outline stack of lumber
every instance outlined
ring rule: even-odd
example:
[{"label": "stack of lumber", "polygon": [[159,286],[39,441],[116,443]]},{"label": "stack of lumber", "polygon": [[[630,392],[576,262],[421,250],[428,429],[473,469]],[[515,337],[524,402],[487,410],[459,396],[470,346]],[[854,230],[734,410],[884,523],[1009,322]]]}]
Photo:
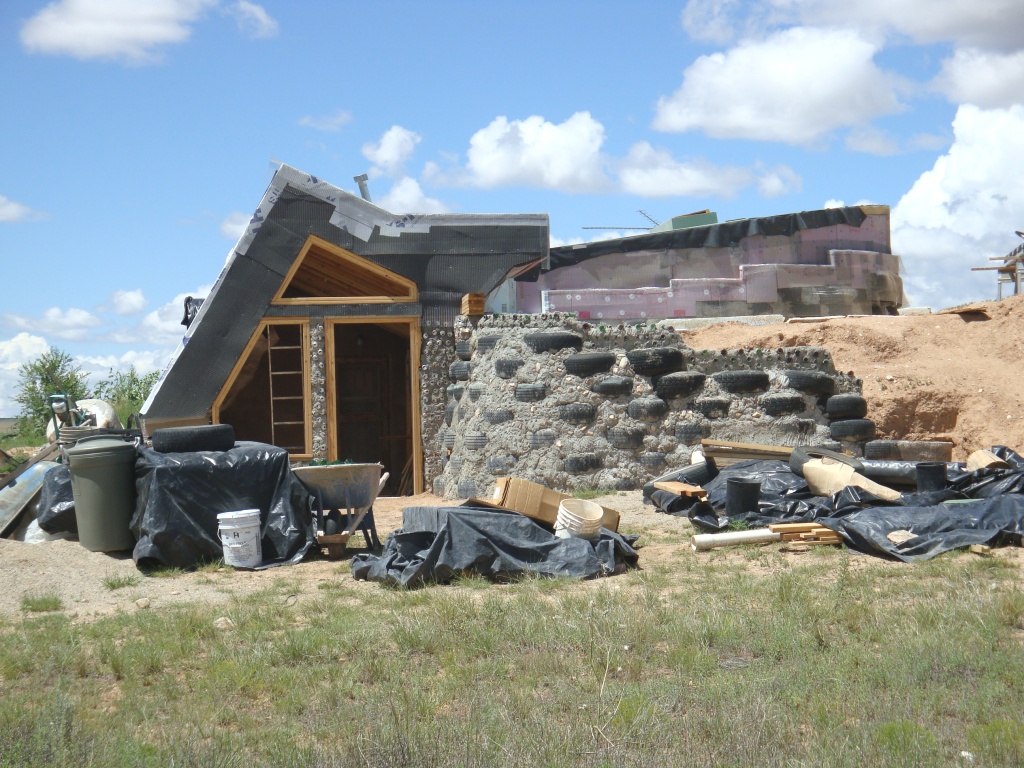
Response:
[{"label": "stack of lumber", "polygon": [[842,540],[838,534],[832,530],[816,523],[785,523],[769,525],[768,527],[771,532],[780,534],[783,541],[811,544],[841,544]]},{"label": "stack of lumber", "polygon": [[716,466],[722,467],[748,460],[779,460],[788,463],[793,447],[764,445],[760,444],[701,439],[701,447],[703,454],[706,458],[713,459]]},{"label": "stack of lumber", "polygon": [[484,314],[485,302],[485,295],[481,293],[471,293],[463,295],[461,305],[461,314],[465,316],[479,316]]}]

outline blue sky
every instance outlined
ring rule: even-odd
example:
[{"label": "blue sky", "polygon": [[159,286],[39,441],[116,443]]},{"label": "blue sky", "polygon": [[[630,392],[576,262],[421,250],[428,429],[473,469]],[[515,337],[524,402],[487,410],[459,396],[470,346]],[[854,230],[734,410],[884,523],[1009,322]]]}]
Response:
[{"label": "blue sky", "polygon": [[181,298],[207,291],[280,161],[354,191],[353,175],[368,172],[374,201],[396,212],[548,212],[555,244],[601,237],[655,220],[710,207],[722,220],[868,202],[893,206],[893,250],[902,256],[911,303],[937,307],[994,296],[994,275],[969,271],[1016,247],[1024,222],[1024,6],[1019,0],[808,0],[649,2],[377,2],[202,0],[3,0],[0,20],[0,415],[13,414],[17,367],[51,345],[67,349],[94,379],[131,363],[144,372],[162,366],[181,336]]}]

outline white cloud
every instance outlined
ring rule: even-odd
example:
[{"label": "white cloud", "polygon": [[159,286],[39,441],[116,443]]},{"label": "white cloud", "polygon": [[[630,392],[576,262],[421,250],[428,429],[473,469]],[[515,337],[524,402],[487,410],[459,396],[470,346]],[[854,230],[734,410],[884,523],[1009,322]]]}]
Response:
[{"label": "white cloud", "polygon": [[300,126],[308,127],[318,131],[327,132],[337,132],[343,126],[351,122],[352,116],[350,112],[340,109],[333,114],[318,116],[305,115],[297,121]]},{"label": "white cloud", "polygon": [[214,0],[56,0],[45,7],[23,25],[20,36],[23,47],[32,53],[65,54],[81,59],[114,58],[137,62],[152,60],[159,46],[184,42],[191,34],[190,26]]},{"label": "white cloud", "polygon": [[705,160],[682,162],[675,160],[669,151],[654,148],[648,142],[639,142],[632,146],[618,173],[623,190],[628,193],[645,197],[687,196],[692,197],[732,197],[742,188],[749,185],[753,179],[753,174],[744,168],[717,166]]},{"label": "white cloud", "polygon": [[1004,107],[1024,103],[1024,49],[1008,54],[991,53],[973,49],[957,50],[953,57],[945,60],[940,73],[932,85],[954,103],[970,103],[983,108]]},{"label": "white cloud", "polygon": [[948,152],[937,160],[932,169],[923,173],[892,211],[892,236],[894,251],[902,255],[908,271],[908,290],[914,303],[948,306],[979,298],[991,298],[996,292],[993,272],[970,272],[971,266],[987,266],[987,256],[1003,256],[1020,243],[1013,230],[1021,228],[1021,212],[1024,208],[1024,106],[1015,106],[1008,109],[983,110],[971,105],[961,105],[953,122],[954,141]]},{"label": "white cloud", "polygon": [[893,32],[907,36],[919,43],[950,41],[958,45],[1001,50],[1011,50],[1020,46],[1020,30],[1024,25],[1024,5],[1017,0],[985,0],[981,2],[969,2],[965,0],[898,0],[859,0],[854,9],[847,0],[772,0],[777,9],[796,10],[806,22],[856,27],[867,32]]},{"label": "white cloud", "polygon": [[388,192],[379,200],[379,205],[389,211],[396,213],[445,213],[450,210],[444,203],[437,199],[426,196],[419,184],[413,177],[403,177],[397,181]]},{"label": "white cloud", "polygon": [[761,170],[757,183],[759,193],[766,198],[777,198],[800,190],[802,186],[802,179],[797,173],[787,166],[780,164],[773,168]]},{"label": "white cloud", "polygon": [[221,222],[219,226],[220,234],[225,238],[232,241],[237,241],[241,236],[252,218],[250,215],[237,211],[233,211],[226,216]]},{"label": "white cloud", "polygon": [[827,209],[840,208],[846,207],[845,201],[838,199],[828,199],[822,206],[823,209]]},{"label": "white cloud", "polygon": [[739,0],[690,0],[681,13],[681,22],[684,29],[692,39],[721,44],[730,43],[736,36],[737,18],[741,9]]},{"label": "white cloud", "polygon": [[365,143],[362,148],[362,154],[375,165],[369,175],[373,176],[388,175],[394,176],[400,174],[404,164],[414,152],[416,145],[420,143],[421,137],[416,133],[401,126],[395,125],[388,129],[381,137],[377,143]]},{"label": "white cloud", "polygon": [[38,217],[39,213],[27,206],[10,199],[0,194],[0,222],[16,222]]},{"label": "white cloud", "polygon": [[130,316],[140,313],[145,307],[147,302],[141,289],[137,289],[129,291],[118,290],[113,293],[110,300],[113,310],[117,314],[123,316]]},{"label": "white cloud", "polygon": [[0,341],[0,416],[8,417],[17,415],[20,411],[20,406],[14,399],[18,390],[18,373],[21,365],[38,357],[49,349],[49,345],[43,337],[22,332],[10,339]]},{"label": "white cloud", "polygon": [[897,143],[885,132],[870,125],[852,127],[846,138],[845,144],[847,148],[856,151],[881,156],[888,156],[896,154],[900,151]]},{"label": "white cloud", "polygon": [[171,348],[175,347],[185,334],[186,328],[181,323],[184,313],[184,299],[189,296],[196,298],[206,297],[212,289],[212,284],[206,284],[189,293],[181,293],[158,308],[146,314],[136,328],[116,332],[111,335],[110,340],[119,343],[138,343]]},{"label": "white cloud", "polygon": [[713,137],[779,141],[794,144],[812,144],[834,129],[860,124],[901,109],[897,91],[903,85],[897,77],[878,68],[873,60],[877,47],[850,30],[795,27],[774,33],[765,40],[745,40],[727,52],[701,56],[685,71],[681,87],[670,97],[659,98],[653,128],[664,131],[700,130]]},{"label": "white cloud", "polygon": [[561,124],[554,124],[537,115],[521,120],[513,120],[501,115],[471,137],[465,174],[457,182],[487,188],[519,185],[554,189],[569,192],[592,192],[607,189],[610,185],[603,169],[604,161],[600,150],[605,138],[604,127],[587,112],[577,112]]},{"label": "white cloud", "polygon": [[39,333],[67,340],[80,340],[86,337],[91,329],[103,324],[103,321],[86,310],[73,307],[65,310],[55,307],[51,307],[43,312],[42,316],[38,318],[20,314],[8,313],[3,316],[4,324],[12,328],[35,333]]},{"label": "white cloud", "polygon": [[228,12],[235,17],[241,32],[251,38],[268,38],[276,36],[278,32],[278,22],[270,17],[261,5],[245,0],[239,0],[229,7]]},{"label": "white cloud", "polygon": [[161,349],[145,350],[130,350],[120,355],[75,355],[75,362],[88,377],[90,386],[94,386],[100,381],[110,377],[111,371],[118,372],[123,372],[134,366],[137,373],[144,375],[156,370],[162,370],[166,365],[174,351],[175,347],[166,347]]}]

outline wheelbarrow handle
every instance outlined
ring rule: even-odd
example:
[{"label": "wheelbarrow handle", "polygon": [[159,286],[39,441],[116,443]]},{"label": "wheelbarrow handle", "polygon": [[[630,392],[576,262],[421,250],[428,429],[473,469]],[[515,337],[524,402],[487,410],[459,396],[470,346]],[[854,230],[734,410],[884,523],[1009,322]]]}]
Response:
[{"label": "wheelbarrow handle", "polygon": [[380,480],[377,494],[379,495],[383,489],[389,477],[389,472],[384,472],[381,477]]}]

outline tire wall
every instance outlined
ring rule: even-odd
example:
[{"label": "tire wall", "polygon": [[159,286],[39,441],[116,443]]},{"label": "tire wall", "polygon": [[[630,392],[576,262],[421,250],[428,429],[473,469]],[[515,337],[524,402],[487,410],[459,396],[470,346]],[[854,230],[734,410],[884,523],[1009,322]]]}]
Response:
[{"label": "tire wall", "polygon": [[[691,453],[702,437],[762,444],[839,446],[831,439],[823,395],[790,388],[786,370],[818,371],[832,379],[836,393],[861,393],[861,381],[835,371],[828,351],[811,347],[753,350],[691,350],[675,331],[650,325],[601,326],[578,320],[574,314],[493,315],[480,319],[476,329],[461,317],[455,323],[455,340],[468,339],[471,352],[468,380],[460,381],[450,426],[444,425],[443,412],[450,399],[445,388],[455,380],[448,375],[424,377],[424,397],[441,416],[439,429],[429,431],[424,408],[424,440],[433,435],[428,455],[440,456],[444,469],[433,481],[433,492],[449,499],[491,495],[495,477],[511,475],[569,492],[593,488],[625,490],[638,488],[654,477],[690,463]],[[566,358],[582,353],[588,364],[609,358],[600,351],[615,354],[609,370],[579,376],[566,371]],[[692,392],[689,386],[659,386],[664,398],[654,392],[659,376],[682,371],[704,374],[704,381]],[[594,393],[593,386],[612,377],[632,380],[632,393],[622,394],[622,387],[608,388],[613,394]],[[521,366],[499,365],[505,376],[497,375],[495,360],[522,359]],[[766,396],[774,406],[767,409],[781,415],[767,415],[764,406]],[[577,357],[569,366],[588,372]],[[484,349],[478,349],[477,338],[485,337]],[[495,417],[511,411],[512,419]],[[454,341],[448,347],[454,362]]]}]

